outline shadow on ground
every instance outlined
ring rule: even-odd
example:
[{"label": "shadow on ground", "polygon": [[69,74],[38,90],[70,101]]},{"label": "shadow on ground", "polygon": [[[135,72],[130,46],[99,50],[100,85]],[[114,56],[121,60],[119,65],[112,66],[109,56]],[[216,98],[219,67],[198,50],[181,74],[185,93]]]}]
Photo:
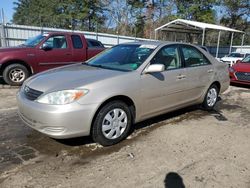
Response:
[{"label": "shadow on ground", "polygon": [[7,85],[4,81],[2,77],[0,77],[0,84],[5,85]]},{"label": "shadow on ground", "polygon": [[164,181],[165,188],[185,188],[185,185],[184,185],[182,177],[178,174],[174,172],[171,172],[167,174]]},{"label": "shadow on ground", "polygon": [[231,86],[237,87],[250,89],[250,82],[247,86],[247,84],[242,84],[230,83]]}]

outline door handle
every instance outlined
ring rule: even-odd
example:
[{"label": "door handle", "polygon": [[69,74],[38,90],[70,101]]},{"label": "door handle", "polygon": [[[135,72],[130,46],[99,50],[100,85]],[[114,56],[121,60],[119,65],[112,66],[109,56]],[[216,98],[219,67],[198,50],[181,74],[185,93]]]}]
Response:
[{"label": "door handle", "polygon": [[73,54],[68,53],[64,54],[67,56],[71,56]]},{"label": "door handle", "polygon": [[212,69],[210,69],[206,72],[211,73],[215,71]]},{"label": "door handle", "polygon": [[187,77],[184,75],[179,75],[178,74],[177,79],[182,80],[180,79],[185,79]]}]

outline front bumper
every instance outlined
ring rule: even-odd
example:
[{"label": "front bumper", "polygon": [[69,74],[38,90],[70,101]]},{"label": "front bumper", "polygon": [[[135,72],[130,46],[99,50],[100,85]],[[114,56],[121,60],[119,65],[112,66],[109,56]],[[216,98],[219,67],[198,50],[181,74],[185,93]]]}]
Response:
[{"label": "front bumper", "polygon": [[234,72],[230,72],[230,83],[240,84],[249,85],[250,85],[250,81],[244,80],[240,80],[236,77],[235,72],[233,73]]},{"label": "front bumper", "polygon": [[96,111],[98,107],[98,104],[92,104],[82,105],[76,102],[70,104],[64,105],[53,105],[41,104],[34,101],[29,100],[24,96],[22,92],[18,92],[17,97],[18,108],[18,112],[20,117],[26,124],[32,128],[53,138],[62,139],[66,138],[70,138],[82,136],[86,136],[90,134],[92,120]]}]

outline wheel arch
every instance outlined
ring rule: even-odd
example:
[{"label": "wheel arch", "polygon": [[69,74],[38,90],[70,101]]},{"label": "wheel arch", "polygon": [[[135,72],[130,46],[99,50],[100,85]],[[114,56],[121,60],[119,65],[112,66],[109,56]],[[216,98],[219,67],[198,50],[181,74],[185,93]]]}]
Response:
[{"label": "wheel arch", "polygon": [[209,86],[216,85],[218,89],[218,93],[220,93],[221,87],[221,85],[219,81],[215,81]]},{"label": "wheel arch", "polygon": [[114,96],[107,99],[98,107],[92,119],[91,124],[91,131],[92,133],[92,129],[94,121],[97,115],[102,108],[104,106],[110,102],[115,101],[121,101],[128,105],[129,109],[130,109],[132,121],[133,123],[135,122],[136,114],[136,109],[135,104],[131,98],[127,96],[123,95],[116,95],[118,96]]},{"label": "wheel arch", "polygon": [[11,60],[4,62],[0,68],[0,75],[2,75],[5,68],[10,65],[13,64],[20,64],[26,67],[30,74],[33,74],[33,70],[31,66],[27,63],[25,61],[16,59],[17,60]]}]

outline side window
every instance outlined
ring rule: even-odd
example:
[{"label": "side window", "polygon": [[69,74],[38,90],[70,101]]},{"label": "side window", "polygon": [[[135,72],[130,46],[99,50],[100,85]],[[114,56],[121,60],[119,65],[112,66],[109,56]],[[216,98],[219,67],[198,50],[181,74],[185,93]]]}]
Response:
[{"label": "side window", "polygon": [[157,53],[151,61],[151,64],[161,64],[165,65],[165,70],[168,70],[181,68],[181,62],[179,56],[178,48],[175,44],[174,46],[168,46],[164,47],[157,52]]},{"label": "side window", "polygon": [[65,36],[59,35],[55,36],[53,36],[48,39],[47,40],[45,43],[46,44],[54,49],[63,49],[67,48],[67,42]]},{"label": "side window", "polygon": [[191,46],[183,46],[182,49],[183,54],[185,61],[186,66],[189,67],[193,67],[198,66],[211,64],[203,54],[202,52],[201,52],[197,49]]},{"label": "side window", "polygon": [[87,39],[88,45],[89,47],[98,48],[103,48],[103,46],[100,42],[95,40]]},{"label": "side window", "polygon": [[73,45],[73,48],[78,49],[79,49],[83,48],[83,46],[81,38],[79,35],[72,35],[71,37]]}]

